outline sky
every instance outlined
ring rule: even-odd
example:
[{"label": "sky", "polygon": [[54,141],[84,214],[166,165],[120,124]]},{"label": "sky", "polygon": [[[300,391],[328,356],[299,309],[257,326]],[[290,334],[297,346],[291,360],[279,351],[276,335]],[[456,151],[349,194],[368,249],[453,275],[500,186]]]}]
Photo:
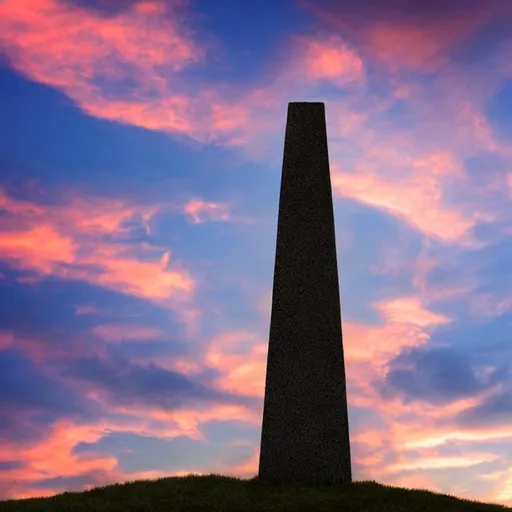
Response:
[{"label": "sky", "polygon": [[118,482],[212,472],[243,478],[256,476],[258,467],[282,157],[287,107],[290,101],[325,101],[335,216],[353,473],[353,478],[412,488],[425,488],[466,498],[512,505],[512,218],[512,4],[507,0],[344,0],[295,0],[240,2],[233,0],[0,0],[0,433],[0,499],[46,496]]}]

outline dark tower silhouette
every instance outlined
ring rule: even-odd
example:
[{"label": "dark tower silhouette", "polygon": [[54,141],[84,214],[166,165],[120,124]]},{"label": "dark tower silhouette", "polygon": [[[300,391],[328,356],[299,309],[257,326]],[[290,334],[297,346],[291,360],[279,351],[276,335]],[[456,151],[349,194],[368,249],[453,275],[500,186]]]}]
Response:
[{"label": "dark tower silhouette", "polygon": [[280,195],[273,291],[258,480],[269,483],[315,484],[351,482],[351,465],[345,376],[331,183],[329,167],[324,103],[289,103],[285,139]]}]

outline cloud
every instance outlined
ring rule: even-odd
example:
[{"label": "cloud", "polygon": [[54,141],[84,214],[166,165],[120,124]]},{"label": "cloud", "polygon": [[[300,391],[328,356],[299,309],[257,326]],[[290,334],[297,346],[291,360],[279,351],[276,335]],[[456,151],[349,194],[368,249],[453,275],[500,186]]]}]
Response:
[{"label": "cloud", "polygon": [[388,322],[395,322],[416,325],[420,327],[435,326],[450,323],[452,320],[445,315],[437,314],[428,311],[421,306],[420,301],[417,297],[400,297],[375,304],[375,306]]},{"label": "cloud", "polygon": [[346,41],[337,35],[332,34],[328,36],[314,35],[304,36],[296,35],[291,38],[289,44],[294,45],[295,49],[288,65],[283,71],[288,74],[307,81],[326,81],[340,88],[344,88],[348,85],[359,86],[364,83],[364,67],[363,62],[355,49],[350,46]]},{"label": "cloud", "polygon": [[[112,17],[118,15],[124,11],[135,10],[142,12],[163,12],[165,4],[160,0],[149,2],[141,2],[141,0],[109,0],[106,2],[103,0],[62,0],[63,4],[79,7],[84,10],[90,10],[95,14],[105,17]],[[165,3],[173,6],[177,6],[183,3],[181,0],[166,0]]]},{"label": "cloud", "polygon": [[209,221],[226,221],[230,220],[229,205],[225,204],[210,202],[205,202],[197,199],[187,202],[184,207],[184,210],[191,220],[192,223],[196,224]]},{"label": "cloud", "polygon": [[359,47],[364,57],[380,63],[392,70],[403,69],[431,72],[446,64],[454,51],[462,48],[479,27],[490,21],[492,17],[510,11],[505,1],[497,0],[484,4],[475,1],[465,2],[459,0],[444,2],[438,1],[427,3],[419,1],[408,2],[404,0],[367,0],[360,2],[334,2],[330,0],[322,0],[314,3],[308,0],[301,0],[299,5],[311,12],[325,25],[340,32]]},{"label": "cloud", "polygon": [[1,384],[0,399],[0,406],[2,410],[2,425],[0,429],[0,435],[5,443],[12,441],[25,442],[38,440],[43,436],[42,429],[45,425],[51,424],[59,419],[67,419],[79,422],[93,420],[99,417],[101,410],[96,404],[70,389],[62,387],[60,382],[46,375],[43,369],[39,368],[15,349],[8,349],[0,351]]},{"label": "cloud", "polygon": [[89,115],[155,130],[190,136],[204,143],[220,142],[232,146],[262,144],[260,139],[255,140],[254,125],[260,133],[270,128],[274,131],[279,128],[272,114],[286,95],[284,86],[304,81],[309,89],[325,81],[340,87],[359,84],[363,78],[363,64],[356,51],[335,35],[319,36],[294,35],[286,44],[265,73],[278,75],[277,82],[241,94],[239,89],[225,84],[195,85],[193,92],[186,75],[189,68],[205,66],[212,49],[218,45],[211,35],[202,34],[205,42],[201,43],[187,21],[191,14],[181,2],[177,5],[146,1],[120,11],[115,9],[111,16],[100,16],[97,11],[55,0],[33,0],[23,8],[16,2],[9,0],[0,5],[0,17],[5,28],[0,44],[15,68],[30,79],[61,90]]},{"label": "cloud", "polygon": [[0,41],[0,46],[10,59],[11,65],[30,79],[59,89],[76,102],[89,115],[144,127],[185,134],[204,133],[199,127],[200,112],[208,111],[208,97],[195,98],[186,82],[179,75],[189,67],[203,62],[208,53],[206,48],[198,43],[188,25],[181,2],[140,2],[106,17],[93,10],[57,0],[31,0],[22,5],[12,0],[7,0],[0,5],[0,19],[4,28]]},{"label": "cloud", "polygon": [[436,404],[442,404],[459,399],[476,395],[487,388],[476,376],[468,360],[460,353],[448,348],[435,348],[431,349],[419,348],[414,348],[393,359],[388,365],[389,370],[385,378],[385,382],[382,392],[384,396],[388,393],[399,393],[406,401],[415,400],[426,401]]},{"label": "cloud", "polygon": [[[139,83],[142,74],[150,73],[152,77],[149,92],[163,85],[165,80],[160,80],[154,70],[164,65],[173,70],[178,70],[201,59],[204,52],[187,37],[185,25],[174,24],[166,17],[160,16],[166,11],[162,2],[141,2],[111,18],[103,18],[79,6],[73,6],[57,0],[31,0],[22,5],[11,0],[5,0],[0,7],[0,15],[6,23],[6,32],[3,36],[4,42],[16,39],[16,60],[13,64],[36,80],[45,83],[54,83],[72,92],[94,94],[102,89],[101,78],[106,77],[121,82],[129,78]],[[80,75],[85,79],[80,86],[74,79]],[[159,37],[147,38],[148,31],[156,32]],[[137,83],[143,90],[144,84]],[[173,7],[169,2],[166,7]],[[39,63],[34,57],[39,56]]]},{"label": "cloud", "polygon": [[260,338],[254,333],[243,331],[228,331],[215,336],[209,341],[204,358],[205,363],[215,368],[221,372],[214,382],[217,386],[228,391],[242,393],[248,396],[260,397],[264,391],[264,385],[267,345],[266,343],[255,343]]},{"label": "cloud", "polygon": [[[426,234],[437,238],[443,241],[467,244],[471,244],[470,231],[479,217],[477,213],[473,214],[473,219],[466,217],[458,209],[445,206],[442,200],[440,184],[442,177],[436,176],[435,166],[427,168],[425,172],[418,173],[418,179],[413,180],[407,179],[403,172],[401,178],[395,179],[391,176],[380,177],[377,170],[360,164],[358,173],[341,171],[336,163],[333,166],[332,184],[334,192],[337,197],[347,197],[354,198],[367,204],[387,211],[392,214],[397,215],[400,219]],[[403,162],[401,167],[407,174],[415,169],[415,163],[410,161],[410,166],[407,171],[407,163]],[[418,161],[417,166],[422,165]]]},{"label": "cloud", "polygon": [[0,244],[3,254],[3,260],[15,268],[32,271],[42,277],[51,275],[66,279],[82,280],[98,286],[143,298],[180,311],[183,321],[193,330],[198,314],[191,303],[196,286],[195,281],[181,262],[175,261],[170,250],[152,246],[148,243],[130,240],[131,233],[141,227],[147,229],[148,224],[162,206],[156,205],[130,205],[122,200],[96,197],[83,197],[73,192],[65,204],[39,206],[23,200],[16,200],[3,193],[0,198],[5,214],[0,222]]},{"label": "cloud", "polygon": [[[184,334],[177,317],[167,309],[145,300],[79,281],[54,278],[38,279],[36,285],[20,282],[19,278],[24,272],[10,269],[6,273],[6,277],[1,281],[2,291],[10,297],[10,302],[0,309],[0,323],[2,327],[2,347],[22,347],[24,354],[36,360],[71,354],[89,355],[98,353],[105,341],[115,343],[115,338],[122,335],[121,329],[114,327],[122,323],[124,332],[143,334],[157,334],[154,330],[147,333],[148,325],[157,325],[166,331],[173,332],[172,336],[159,333],[158,340],[165,340],[169,343],[175,336],[179,340]],[[94,311],[86,315],[76,313],[76,304],[80,299],[97,304],[98,312]]]},{"label": "cloud", "polygon": [[227,403],[239,403],[246,404],[251,403],[244,396],[209,389],[174,371],[168,370],[152,363],[142,365],[130,361],[120,353],[111,351],[108,359],[96,357],[85,357],[66,362],[58,372],[59,376],[68,381],[87,383],[87,390],[95,390],[102,394],[106,394],[106,399],[119,405],[142,404],[151,404],[166,409],[177,409],[185,403],[199,403],[205,401],[219,401]]},{"label": "cloud", "polygon": [[[279,127],[274,120],[275,107],[295,95],[311,96],[325,80],[339,87],[356,86],[345,100],[336,100],[329,109],[340,114],[335,134],[344,133],[360,139],[355,141],[367,155],[363,160],[352,162],[337,159],[343,147],[334,145],[333,186],[338,197],[351,197],[398,217],[420,231],[443,240],[467,245],[473,243],[472,229],[490,213],[468,205],[451,204],[444,196],[453,187],[459,189],[464,176],[458,159],[445,149],[437,149],[407,147],[399,137],[380,143],[366,126],[381,112],[390,108],[397,100],[414,99],[414,105],[421,105],[423,114],[432,117],[432,122],[439,123],[439,111],[431,108],[432,101],[417,84],[402,83],[394,86],[389,97],[376,103],[365,83],[364,63],[358,49],[337,33],[294,34],[276,54],[266,73],[274,76],[272,82],[243,93],[232,91],[228,84],[203,86],[197,94],[175,98],[169,81],[153,95],[138,93],[137,100],[126,99],[126,88],[121,88],[107,97],[100,92],[94,96],[80,95],[75,99],[94,116],[123,121],[148,128],[190,135],[205,143],[217,141],[227,145],[242,146],[249,156],[259,158],[266,154]],[[107,39],[105,44],[122,48],[133,43],[119,39],[154,21],[150,10],[132,8],[99,21],[96,30],[100,39],[118,26],[128,27],[116,40]],[[497,149],[480,113],[464,97],[456,101],[451,98],[452,108],[460,104],[460,111],[471,117],[471,123],[460,114],[457,123],[464,130],[473,125],[471,134],[490,148]],[[126,51],[120,53],[137,68],[145,83],[160,82],[162,78],[155,69],[149,68],[139,53]],[[202,213],[210,212],[218,220],[227,219],[228,212],[213,204],[201,206]],[[64,9],[68,16],[95,17],[92,12],[84,13],[63,4],[53,4],[52,9]],[[83,81],[86,75],[73,72],[74,55],[70,54],[69,68],[73,83]],[[24,51],[28,60],[35,59],[44,66],[45,58],[32,53],[38,51],[29,45]],[[177,104],[182,105],[181,124],[169,123]],[[30,27],[35,32],[43,30],[34,13]],[[87,57],[93,65],[99,57],[94,45]],[[160,39],[160,24],[153,40],[164,46],[169,36]],[[73,36],[62,32],[60,45],[69,45]],[[47,82],[61,88],[49,69]],[[422,131],[417,129],[416,140],[429,140]],[[368,9],[382,15],[380,6],[369,4]],[[190,65],[203,65],[204,53]],[[172,17],[167,16],[162,23],[171,23]],[[105,82],[110,83],[113,79],[104,74]],[[23,19],[27,14],[13,10]],[[189,32],[191,44],[198,44]],[[466,133],[461,139],[470,141]],[[410,44],[399,44],[406,49]],[[485,16],[477,9],[478,16]],[[453,132],[452,122],[448,130]]]},{"label": "cloud", "polygon": [[[358,475],[400,485],[422,485],[445,491],[456,484],[438,479],[440,464],[461,470],[493,461],[508,433],[507,369],[492,364],[507,351],[508,282],[501,266],[509,259],[506,185],[509,156],[486,112],[485,103],[505,73],[499,65],[479,78],[480,67],[464,64],[491,12],[483,3],[464,17],[456,5],[393,2],[397,10],[386,9],[383,2],[344,3],[350,12],[328,11],[329,24],[295,34],[283,43],[254,84],[195,81],[195,72],[207,74],[214,56],[208,34],[190,30],[187,4],[135,3],[85,6],[78,1],[32,0],[24,5],[8,0],[0,4],[0,19],[5,28],[0,44],[11,65],[29,79],[53,87],[73,99],[84,114],[234,147],[260,163],[280,165],[286,101],[326,98],[333,186],[342,223],[355,223],[350,248],[344,252],[347,298],[343,328],[350,411],[356,427],[351,432]],[[193,223],[234,220],[231,204],[196,198],[167,205],[79,194],[65,190],[57,200],[38,203],[3,194],[0,246],[7,259],[0,283],[13,300],[0,311],[0,344],[6,354],[18,349],[33,364],[21,389],[20,404],[39,381],[50,412],[37,415],[35,424],[13,415],[4,422],[5,449],[0,494],[20,497],[43,491],[51,494],[70,485],[77,488],[127,478],[164,476],[167,469],[181,473],[169,460],[186,452],[208,450],[206,441],[222,443],[228,433],[244,445],[259,427],[267,343],[265,331],[249,330],[245,319],[222,323],[222,306],[215,300],[207,319],[196,303],[201,283],[191,269],[195,261],[180,258],[180,248],[157,245],[157,216],[165,211],[187,216]],[[257,447],[245,446],[221,459],[226,468],[249,475],[257,469]],[[75,393],[91,403],[95,414],[87,425],[68,403]],[[64,421],[48,393],[60,385]],[[182,336],[169,309],[196,331]],[[474,348],[478,364],[461,353],[464,346]],[[463,455],[443,451],[450,443],[465,450]],[[202,470],[201,461],[187,460],[187,469]],[[496,477],[505,490],[509,475],[503,472]],[[136,457],[144,458],[145,470],[136,471]],[[231,428],[233,417],[251,425]],[[478,424],[483,413],[490,419]]]},{"label": "cloud", "polygon": [[[493,426],[505,426],[509,424],[512,417],[512,402],[510,384],[508,382],[499,389],[476,406],[460,412],[456,419],[457,424],[464,426],[476,426],[480,427]],[[510,381],[510,372],[508,372],[507,381]]]},{"label": "cloud", "polygon": [[102,338],[107,342],[132,341],[148,340],[161,337],[162,333],[157,329],[153,327],[121,324],[102,324],[104,325],[99,325],[92,328],[92,332]]}]

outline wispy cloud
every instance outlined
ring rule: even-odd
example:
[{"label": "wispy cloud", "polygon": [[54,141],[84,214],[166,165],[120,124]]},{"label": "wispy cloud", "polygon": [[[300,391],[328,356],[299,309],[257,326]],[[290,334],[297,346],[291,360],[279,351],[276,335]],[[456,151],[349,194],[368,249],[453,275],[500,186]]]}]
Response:
[{"label": "wispy cloud", "polygon": [[[506,60],[508,3],[371,1],[348,5],[325,0],[299,3],[309,23],[283,36],[268,61],[260,65],[247,58],[254,75],[243,82],[212,73],[212,66],[224,58],[222,34],[210,32],[187,2],[130,2],[92,7],[78,0],[4,0],[0,5],[0,47],[9,68],[72,99],[81,115],[194,139],[249,165],[239,171],[261,175],[281,165],[284,121],[287,101],[325,100],[337,226],[344,311],[343,326],[355,477],[505,502],[511,499],[507,424],[512,414],[508,346],[510,327],[509,277],[512,181],[509,144],[489,106],[512,71]],[[257,214],[238,214],[258,195],[252,181],[235,201],[216,191],[221,179],[217,176],[189,191],[170,189],[168,203],[94,191],[84,194],[62,184],[58,200],[1,190],[0,202],[1,285],[13,300],[0,309],[0,382],[0,409],[7,412],[0,428],[0,495],[27,498],[128,479],[217,471],[252,477],[257,465],[270,306],[273,232],[258,246],[255,233],[275,223],[276,211],[261,203]],[[213,252],[224,249],[211,237],[238,224],[254,227],[238,231],[240,256],[213,261]],[[231,273],[235,258],[246,279]],[[197,244],[197,230],[204,230],[204,247]]]}]

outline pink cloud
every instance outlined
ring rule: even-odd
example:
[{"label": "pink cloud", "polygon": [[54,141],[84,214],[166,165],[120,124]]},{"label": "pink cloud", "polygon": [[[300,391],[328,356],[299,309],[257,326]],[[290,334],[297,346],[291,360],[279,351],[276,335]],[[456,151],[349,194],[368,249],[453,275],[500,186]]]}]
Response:
[{"label": "pink cloud", "polygon": [[76,305],[74,306],[76,315],[85,315],[92,314],[101,313],[104,311],[92,305],[84,304],[82,305]]},{"label": "pink cloud", "polygon": [[[339,87],[349,85],[365,86],[365,56],[372,56],[391,69],[433,70],[447,62],[449,52],[477,25],[452,25],[456,33],[400,23],[394,32],[384,23],[361,35],[361,48],[354,47],[339,36],[296,36],[289,44],[296,47],[292,57],[278,63],[275,81],[232,98],[229,85],[188,95],[172,88],[183,68],[204,62],[205,51],[192,37],[179,33],[179,18],[163,19],[156,3],[144,3],[108,20],[52,0],[24,3],[8,0],[0,5],[0,20],[5,30],[0,42],[19,70],[34,80],[59,88],[92,115],[155,129],[190,134],[205,142],[219,139],[233,145],[242,145],[257,158],[268,157],[265,148],[274,144],[281,125],[274,113],[293,95],[311,98],[319,82],[327,81]],[[330,134],[333,187],[338,198],[351,198],[395,216],[417,231],[447,243],[472,244],[470,231],[483,217],[478,203],[470,212],[444,197],[451,184],[458,192],[466,180],[459,158],[465,154],[445,149],[479,147],[501,151],[477,105],[451,98],[433,103],[429,97],[424,111],[419,106],[423,88],[398,81],[389,97],[382,102],[361,93],[330,103],[327,112],[335,128]],[[479,403],[481,396],[434,408],[424,404],[403,404],[398,400],[383,401],[367,383],[385,374],[387,362],[404,348],[427,345],[430,329],[451,321],[448,317],[426,310],[427,299],[464,293],[464,289],[432,289],[420,278],[440,261],[424,258],[416,275],[421,297],[400,297],[373,305],[383,317],[383,325],[373,326],[347,322],[343,325],[351,405],[377,412],[386,426],[354,433],[354,438],[365,447],[356,453],[356,460],[365,466],[365,475],[392,484],[438,486],[425,475],[396,475],[397,469],[434,468],[440,459],[435,450],[451,439],[457,441],[503,439],[510,435],[499,429],[486,431],[458,430],[448,424],[453,414]],[[44,207],[4,197],[4,206],[16,219],[0,238],[0,248],[18,266],[42,273],[75,278],[163,303],[171,302],[192,327],[199,313],[190,302],[195,290],[195,281],[169,250],[143,247],[144,259],[131,248],[123,243],[109,244],[99,239],[106,233],[122,238],[125,222],[136,216],[147,230],[159,206],[133,205],[123,201],[75,197],[62,207]],[[258,397],[263,395],[266,340],[256,333],[227,330],[210,340],[201,362],[197,357],[158,362],[161,366],[191,375],[200,373],[203,363],[222,372],[214,384],[219,388]],[[262,418],[243,407],[217,407],[199,411],[190,409],[174,413],[142,408],[127,412],[166,422],[176,421],[177,426],[150,430],[149,422],[133,428],[172,436],[184,432],[195,434],[200,420],[243,418],[257,426]],[[421,147],[423,127],[412,134],[386,137],[372,126],[374,114],[384,112],[398,99],[406,99],[432,125],[438,138],[433,147]],[[196,223],[209,219],[228,220],[230,213],[219,204],[197,200],[186,205],[184,211]],[[60,462],[66,474],[81,471],[69,455],[73,441],[67,441]],[[41,459],[49,454],[41,448],[25,456],[35,460],[28,478],[40,478]],[[101,459],[88,469],[106,472],[122,480],[111,459]],[[128,334],[104,325],[99,334],[113,341]],[[135,90],[127,91],[115,85],[127,75],[136,78]],[[343,147],[360,149],[364,156],[349,162]],[[95,439],[94,435],[68,426],[72,438]],[[257,451],[252,459],[237,470],[256,473]],[[406,453],[412,447],[430,449],[413,460]],[[383,459],[392,452],[400,459],[394,467]],[[42,239],[48,247],[41,254],[33,255]],[[7,347],[13,340],[7,332],[0,339]],[[475,455],[469,454],[453,464],[475,460]],[[244,341],[250,345],[244,355],[237,350]],[[100,80],[116,86],[107,93]],[[157,476],[160,472],[138,473]],[[48,446],[55,448],[53,437]]]},{"label": "pink cloud", "polygon": [[[279,126],[275,121],[276,106],[287,101],[291,91],[309,97],[318,83],[328,80],[340,86],[351,84],[363,85],[364,65],[356,49],[338,34],[294,35],[285,46],[290,55],[287,59],[277,58],[272,83],[242,93],[231,94],[229,86],[225,84],[214,89],[201,87],[193,97],[173,92],[167,82],[163,84],[161,75],[148,65],[143,54],[129,50],[134,43],[128,39],[132,31],[136,39],[146,26],[157,26],[153,36],[140,51],[150,52],[146,45],[154,44],[157,48],[155,62],[175,58],[180,65],[169,64],[169,69],[179,70],[181,64],[200,64],[205,54],[204,48],[197,51],[197,60],[190,57],[195,52],[157,53],[172,46],[169,37],[179,36],[176,26],[169,32],[167,25],[171,21],[160,21],[148,3],[145,8],[132,10],[113,18],[84,21],[93,36],[80,43],[91,47],[84,59],[93,67],[101,54],[98,41],[106,48],[115,48],[127,63],[136,68],[142,83],[160,83],[156,96],[139,94],[136,101],[124,97],[126,93],[120,90],[116,95],[104,96],[98,87],[89,85],[87,74],[77,72],[74,63],[76,56],[71,52],[66,53],[62,65],[70,74],[69,82],[78,92],[64,87],[64,91],[94,115],[150,128],[188,134],[204,142],[221,141],[226,144],[242,146],[247,154],[259,159],[267,157],[269,145],[274,145]],[[424,151],[414,147],[400,151],[397,137],[379,142],[368,128],[373,113],[389,107],[394,100],[405,96],[417,103],[419,96],[405,82],[394,87],[391,97],[382,104],[363,102],[360,97],[333,102],[328,111],[328,117],[337,119],[331,147],[334,189],[338,197],[349,197],[381,209],[400,218],[412,227],[446,242],[472,244],[470,232],[473,226],[490,212],[464,212],[461,207],[449,203],[442,197],[449,180],[459,182],[465,178],[455,155],[441,149]],[[78,25],[91,14],[60,5],[52,0],[39,0],[39,11],[18,10],[12,1],[5,4],[3,13],[20,22],[7,29],[17,33],[30,28],[32,36],[41,38],[65,19]],[[465,99],[461,103],[458,124],[489,148],[498,147],[484,118]],[[22,41],[19,49],[28,60],[41,68],[40,79],[51,85],[62,88],[44,54],[39,56],[37,47]],[[199,214],[220,220],[226,219],[229,214],[220,204],[187,205],[194,223],[199,221]],[[366,158],[347,166],[336,136],[351,136],[350,143],[366,152]],[[56,30],[55,42],[64,48],[73,42],[77,30],[70,32]],[[61,13],[50,23],[40,24],[43,3],[48,11]],[[194,49],[197,45],[189,34],[183,43]],[[123,67],[117,60],[112,69]],[[465,30],[474,25],[466,20]],[[389,150],[389,143],[397,147],[395,151]],[[115,78],[103,75],[110,83]],[[425,111],[432,115],[431,105]],[[394,174],[389,170],[394,167],[398,170]],[[469,140],[466,133],[462,139]]]},{"label": "pink cloud", "polygon": [[[132,124],[150,129],[189,135],[204,143],[219,142],[235,146],[256,143],[254,128],[264,133],[270,125],[273,131],[279,128],[273,115],[276,105],[282,104],[291,85],[305,82],[307,90],[326,80],[340,86],[360,83],[363,78],[363,64],[357,53],[336,35],[320,36],[295,35],[287,44],[293,57],[279,60],[278,80],[262,88],[255,88],[242,95],[224,83],[214,87],[196,86],[193,94],[185,93],[180,73],[188,66],[203,65],[210,49],[199,43],[183,19],[173,12],[173,16],[164,16],[158,3],[146,2],[113,17],[101,18],[88,11],[54,0],[32,0],[22,6],[13,0],[6,0],[0,7],[0,17],[4,30],[0,38],[1,49],[11,58],[13,66],[31,79],[62,90],[86,112],[96,117]],[[131,91],[120,85],[124,78],[136,81]],[[214,38],[208,36],[209,44],[214,44]]]},{"label": "pink cloud", "polygon": [[99,325],[92,328],[92,332],[106,341],[111,342],[154,339],[157,339],[163,335],[158,329],[144,326],[120,324],[102,324],[104,325]]},{"label": "pink cloud", "polygon": [[361,85],[364,79],[364,66],[362,60],[353,47],[349,46],[346,41],[337,35],[332,34],[326,37],[310,35],[304,36],[295,35],[290,42],[299,48],[296,59],[289,63],[289,73],[293,75],[300,73],[302,79],[315,81],[322,80],[327,80],[340,87],[350,84]]},{"label": "pink cloud", "polygon": [[[404,222],[428,235],[449,243],[471,244],[470,230],[482,216],[477,212],[464,216],[459,209],[446,205],[442,199],[441,184],[445,176],[442,175],[443,169],[448,177],[452,175],[452,167],[442,167],[443,163],[436,161],[428,163],[422,160],[412,162],[408,172],[399,177],[393,175],[383,176],[370,164],[357,164],[357,172],[348,172],[341,170],[335,161],[332,165],[332,185],[335,196],[352,198],[397,216]],[[428,172],[420,170],[427,164]]]},{"label": "pink cloud", "polygon": [[[391,4],[375,3],[366,10],[364,5],[359,8],[328,0],[317,2],[302,0],[299,5],[312,13],[323,25],[341,33],[357,46],[366,59],[378,61],[391,70],[396,70],[402,68],[421,71],[434,71],[448,62],[452,52],[459,47],[481,26],[489,20],[496,5],[471,5],[467,9],[450,12],[450,5],[445,9],[429,9],[421,8],[414,2],[395,2]],[[429,11],[426,17],[424,11]]]},{"label": "pink cloud", "polygon": [[377,23],[366,31],[364,43],[371,55],[391,69],[406,68],[421,71],[434,71],[448,62],[451,52],[469,37],[487,19],[478,13],[470,13],[462,18],[453,18],[430,24],[421,21],[416,24],[403,22],[391,23]]},{"label": "pink cloud", "polygon": [[194,224],[210,221],[225,221],[230,220],[229,205],[225,204],[210,202],[206,202],[196,199],[188,202],[184,207],[184,211],[191,219]]},{"label": "pink cloud", "polygon": [[490,294],[479,293],[475,293],[468,298],[469,306],[471,313],[477,317],[484,318],[489,318],[498,317],[504,314],[512,311],[512,298],[508,297],[497,297]]},{"label": "pink cloud", "polygon": [[[190,131],[189,109],[193,104],[192,99],[179,93],[170,93],[168,88],[174,74],[193,64],[200,62],[206,56],[205,49],[193,41],[184,20],[176,21],[175,17],[164,16],[163,4],[158,2],[143,2],[113,17],[105,18],[97,16],[90,11],[55,0],[31,0],[22,4],[14,0],[7,0],[0,4],[0,19],[3,29],[0,39],[1,48],[11,57],[13,66],[33,80],[61,89],[91,115],[140,125],[152,129],[163,128],[185,132]],[[131,92],[118,85],[127,78],[136,82]],[[166,9],[172,9],[173,3],[166,3]],[[105,80],[111,85],[104,89]],[[156,95],[160,98],[155,101],[150,99]],[[141,97],[146,99],[140,104]]]},{"label": "pink cloud", "polygon": [[[0,233],[0,246],[5,261],[18,268],[35,271],[41,276],[54,275],[66,278],[83,280],[90,283],[140,297],[174,309],[191,332],[195,329],[199,312],[192,302],[196,286],[195,281],[181,262],[175,260],[169,250],[144,246],[136,247],[120,242],[104,242],[104,235],[108,234],[120,238],[126,232],[125,221],[138,217],[141,223],[147,226],[153,215],[160,209],[159,205],[143,206],[129,204],[120,200],[79,197],[74,193],[67,204],[54,206],[32,205],[28,202],[9,198],[3,194],[1,207],[12,215],[2,221]],[[135,249],[144,253],[144,259],[137,255]]]},{"label": "pink cloud", "polygon": [[[55,0],[31,0],[21,3],[11,0],[5,0],[0,6],[0,17],[4,23],[3,43],[8,52],[14,48],[7,45],[7,40],[15,41],[16,66],[35,80],[79,91],[74,79],[81,75],[92,92],[95,78],[102,76],[119,80],[128,76],[140,79],[142,75],[149,75],[152,87],[161,88],[166,80],[155,71],[162,65],[172,70],[179,70],[186,66],[201,60],[205,51],[192,42],[184,24],[173,23],[163,16],[165,9],[162,3],[149,1],[140,3],[112,18],[99,17],[90,11]],[[172,3],[167,2],[167,7],[172,7]]]},{"label": "pink cloud", "polygon": [[61,421],[49,428],[49,432],[44,442],[27,446],[3,444],[0,454],[0,460],[21,460],[25,463],[24,467],[3,471],[0,475],[0,489],[9,497],[24,498],[40,496],[50,496],[59,492],[49,489],[44,491],[31,489],[31,485],[38,480],[47,478],[49,474],[53,476],[75,476],[97,471],[105,471],[109,472],[116,469],[117,460],[109,457],[97,457],[93,459],[84,460],[71,453],[73,447],[80,442],[95,442],[102,436],[102,426],[78,425],[65,421]]},{"label": "pink cloud", "polygon": [[60,235],[50,226],[40,225],[28,230],[4,232],[0,240],[0,248],[5,257],[18,261],[23,261],[22,265],[28,268],[37,269],[42,272],[47,273],[51,273],[51,267],[53,263],[69,263],[74,261],[76,246],[70,237]]},{"label": "pink cloud", "polygon": [[7,348],[13,344],[14,338],[13,334],[11,332],[7,331],[0,331],[0,350]]}]

